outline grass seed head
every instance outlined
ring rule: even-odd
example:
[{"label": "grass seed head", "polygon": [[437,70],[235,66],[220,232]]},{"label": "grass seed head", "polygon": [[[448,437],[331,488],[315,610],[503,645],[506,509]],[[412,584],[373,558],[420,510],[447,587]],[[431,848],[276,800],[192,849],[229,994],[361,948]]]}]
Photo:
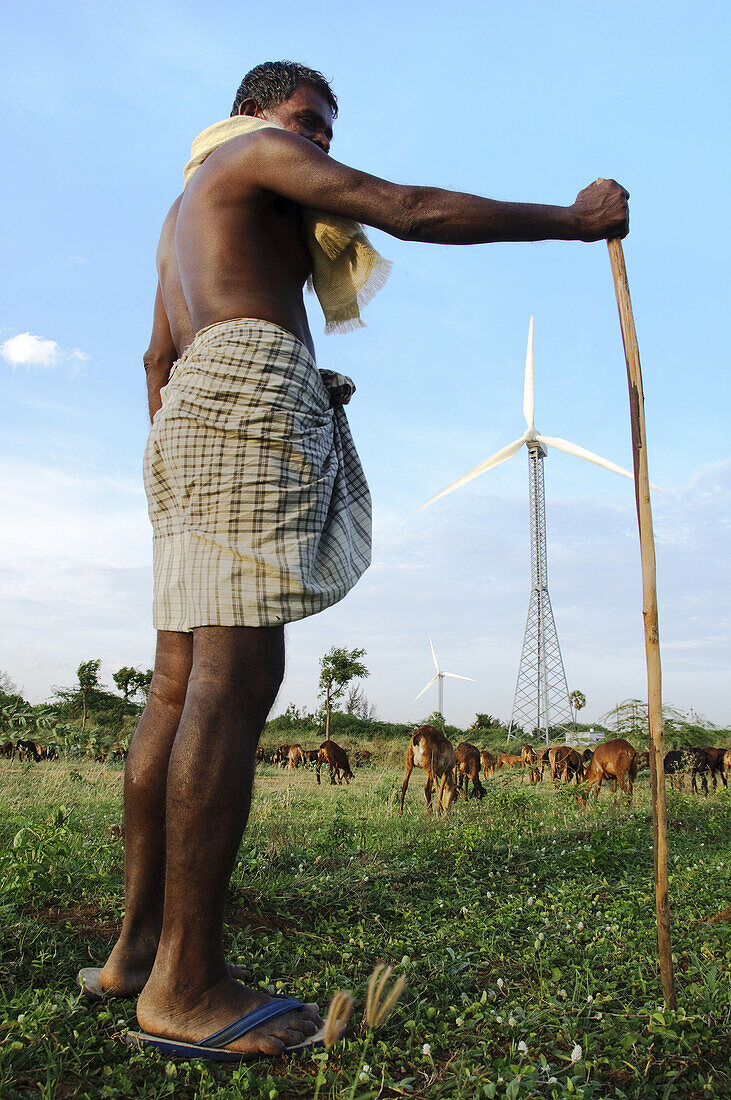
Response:
[{"label": "grass seed head", "polygon": [[324,1029],[323,1041],[326,1048],[330,1048],[341,1038],[345,1028],[352,1014],[354,1002],[350,994],[342,990],[337,990],[330,1003]]},{"label": "grass seed head", "polygon": [[406,986],[406,975],[400,975],[393,984],[390,990],[386,988],[392,973],[392,967],[378,962],[369,981],[365,1015],[365,1020],[368,1027],[375,1029],[385,1022],[392,1013]]}]

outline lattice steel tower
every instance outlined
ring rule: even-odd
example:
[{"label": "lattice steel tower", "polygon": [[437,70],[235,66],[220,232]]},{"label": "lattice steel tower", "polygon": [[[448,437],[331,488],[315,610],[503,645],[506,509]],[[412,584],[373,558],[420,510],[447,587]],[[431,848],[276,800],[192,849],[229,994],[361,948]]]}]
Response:
[{"label": "lattice steel tower", "polygon": [[509,734],[520,726],[529,737],[536,730],[540,730],[549,742],[549,731],[560,727],[567,728],[573,725],[567,682],[548,590],[544,480],[543,461],[547,451],[541,443],[528,441],[532,588],[512,711]]}]

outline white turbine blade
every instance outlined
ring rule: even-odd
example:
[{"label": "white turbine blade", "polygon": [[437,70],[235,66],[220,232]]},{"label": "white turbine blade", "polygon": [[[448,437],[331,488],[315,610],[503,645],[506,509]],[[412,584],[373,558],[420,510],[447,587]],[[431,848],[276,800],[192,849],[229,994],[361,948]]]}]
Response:
[{"label": "white turbine blade", "polygon": [[422,510],[454,490],[462,486],[490,469],[495,467],[515,455],[524,443],[524,438],[522,437],[508,445],[436,495],[416,510],[417,512]]},{"label": "white turbine blade", "polygon": [[437,658],[431,637],[430,636],[429,641],[432,655],[435,669],[438,675],[440,671]]},{"label": "white turbine blade", "polygon": [[534,428],[534,379],[533,344],[534,318],[531,316],[529,328],[525,370],[523,412],[528,428]]},{"label": "white turbine blade", "polygon": [[416,702],[428,689],[438,678],[438,675],[435,675],[425,686],[422,690],[414,699],[412,702]]},{"label": "white turbine blade", "polygon": [[538,434],[537,439],[541,442],[572,455],[579,457],[634,480],[633,473],[577,445],[558,437],[546,437]]},{"label": "white turbine blade", "polygon": [[458,674],[454,674],[446,672],[442,675],[453,678],[457,678],[468,681],[472,682],[476,682],[473,678],[462,676]]}]

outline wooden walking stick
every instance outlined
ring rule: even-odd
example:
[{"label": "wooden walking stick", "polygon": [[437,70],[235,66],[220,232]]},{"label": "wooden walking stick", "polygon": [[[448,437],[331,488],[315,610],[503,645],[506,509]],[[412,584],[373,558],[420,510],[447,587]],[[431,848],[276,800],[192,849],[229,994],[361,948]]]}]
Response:
[{"label": "wooden walking stick", "polygon": [[654,862],[659,961],[664,999],[667,1007],[676,1008],[671,946],[667,864],[668,852],[665,780],[663,765],[663,722],[656,580],[656,567],[646,446],[643,388],[639,352],[621,239],[610,239],[608,244],[627,367],[636,498],[642,570],[644,627],[648,688],[648,712],[650,732],[650,766],[653,818]]}]

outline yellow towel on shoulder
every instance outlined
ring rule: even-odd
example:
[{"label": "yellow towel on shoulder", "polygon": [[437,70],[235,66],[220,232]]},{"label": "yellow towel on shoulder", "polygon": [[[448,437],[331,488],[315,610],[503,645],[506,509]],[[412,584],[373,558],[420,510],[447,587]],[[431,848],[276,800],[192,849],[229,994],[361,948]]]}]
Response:
[{"label": "yellow towel on shoulder", "polygon": [[[304,207],[303,212],[307,243],[312,259],[311,287],[317,296],[326,318],[325,333],[340,333],[364,326],[359,312],[386,282],[392,265],[373,248],[362,226],[353,220]],[[250,116],[233,116],[209,127],[200,133],[192,143],[191,158],[184,169],[184,188],[188,185],[195,172],[212,152],[233,138],[266,127],[279,128],[274,123]]]}]

